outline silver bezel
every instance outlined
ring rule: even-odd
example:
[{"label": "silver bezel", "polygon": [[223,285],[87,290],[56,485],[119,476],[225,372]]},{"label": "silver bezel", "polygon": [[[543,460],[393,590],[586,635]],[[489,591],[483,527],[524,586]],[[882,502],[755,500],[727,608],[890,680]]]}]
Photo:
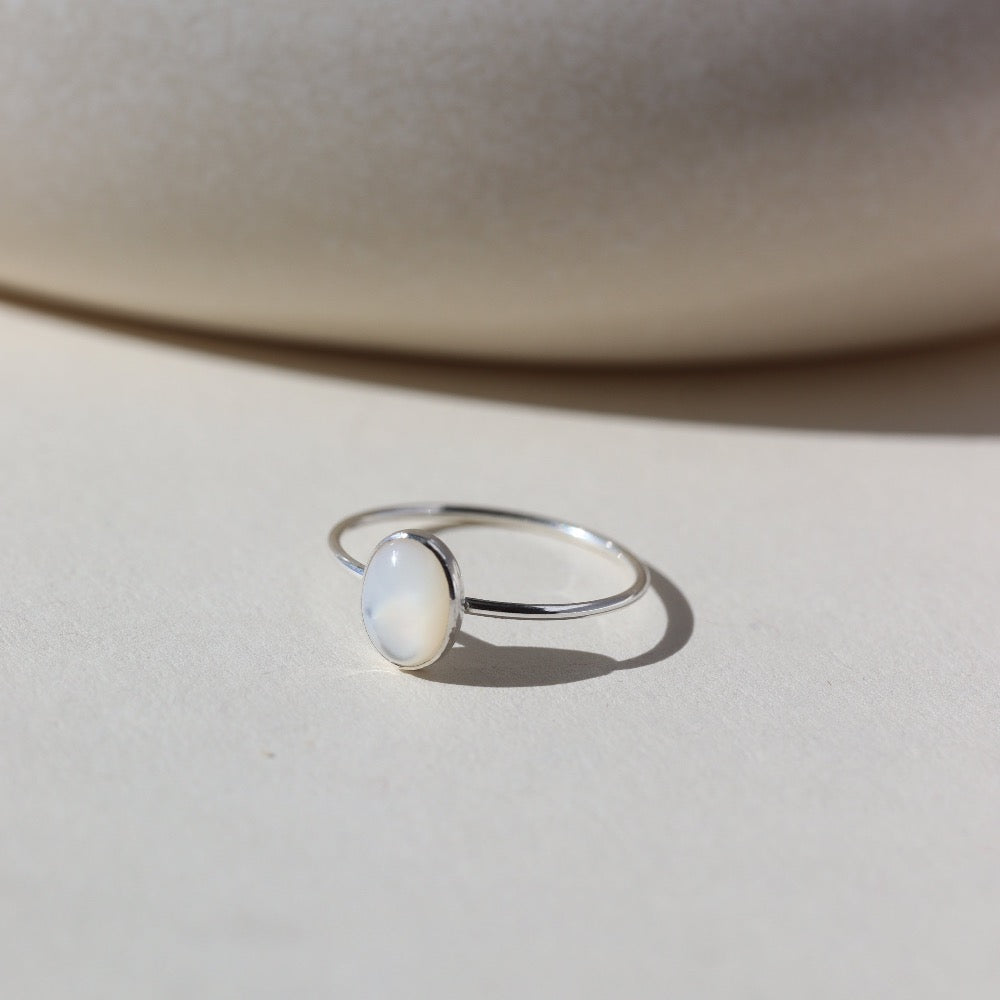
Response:
[{"label": "silver bezel", "polygon": [[[407,530],[399,530],[383,538],[375,547],[366,565],[362,580],[362,625],[373,646],[381,656],[402,670],[411,671],[422,669],[434,663],[451,648],[461,626],[464,603],[464,591],[459,564],[448,546],[438,536],[431,533]],[[373,558],[383,547],[400,540],[411,540],[423,545],[433,553],[443,570],[447,582],[450,603],[448,628],[442,644],[433,656],[418,664],[403,665],[386,656],[373,640],[364,620],[363,606],[364,596],[364,583]]]}]

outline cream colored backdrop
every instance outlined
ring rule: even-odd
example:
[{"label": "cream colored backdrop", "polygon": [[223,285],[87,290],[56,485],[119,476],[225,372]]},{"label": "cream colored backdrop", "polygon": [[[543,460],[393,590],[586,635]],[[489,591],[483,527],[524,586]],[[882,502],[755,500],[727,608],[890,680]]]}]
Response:
[{"label": "cream colored backdrop", "polygon": [[0,2],[0,283],[9,289],[188,324],[345,343],[489,356],[638,360],[753,356],[879,343],[992,325],[1000,313],[1000,6],[990,0],[749,1],[740,3],[489,0],[214,2],[188,0],[16,3]]}]

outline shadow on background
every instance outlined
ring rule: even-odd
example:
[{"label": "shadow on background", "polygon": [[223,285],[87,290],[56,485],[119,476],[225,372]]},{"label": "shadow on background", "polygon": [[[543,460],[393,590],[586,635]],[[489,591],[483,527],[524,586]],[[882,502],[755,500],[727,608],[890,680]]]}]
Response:
[{"label": "shadow on background", "polygon": [[694,628],[694,616],[691,606],[679,588],[653,567],[649,567],[651,578],[649,593],[656,595],[666,609],[667,623],[661,639],[647,652],[625,660],[616,660],[609,656],[572,649],[546,647],[496,646],[460,631],[455,645],[439,662],[410,675],[425,681],[483,687],[524,687],[562,684],[594,678],[620,670],[660,664],[679,652],[691,638]]},{"label": "shadow on background", "polygon": [[660,366],[576,368],[461,362],[345,352],[329,348],[270,343],[235,335],[210,335],[57,306],[7,291],[3,293],[9,305],[62,316],[97,333],[133,337],[174,349],[206,354],[233,361],[292,370],[319,377],[406,388],[429,393],[582,411],[714,424],[830,431],[959,435],[992,435],[1000,433],[1000,336],[995,335],[873,353],[818,358],[784,363],[671,367]]}]

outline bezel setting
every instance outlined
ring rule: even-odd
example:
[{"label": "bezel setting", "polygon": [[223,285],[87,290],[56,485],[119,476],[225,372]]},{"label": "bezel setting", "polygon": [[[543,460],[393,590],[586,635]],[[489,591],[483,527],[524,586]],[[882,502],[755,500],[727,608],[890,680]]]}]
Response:
[{"label": "bezel setting", "polygon": [[[434,663],[451,648],[461,626],[464,607],[464,593],[460,568],[454,555],[442,539],[435,534],[410,530],[399,530],[385,537],[376,546],[366,566],[362,579],[362,596],[361,605],[363,626],[377,652],[400,669],[411,671],[422,669]],[[449,610],[446,630],[438,647],[431,655],[417,663],[402,663],[388,654],[370,628],[364,613],[365,591],[370,569],[376,561],[375,557],[383,549],[401,541],[410,541],[418,543],[433,554],[442,570],[448,589]]]}]

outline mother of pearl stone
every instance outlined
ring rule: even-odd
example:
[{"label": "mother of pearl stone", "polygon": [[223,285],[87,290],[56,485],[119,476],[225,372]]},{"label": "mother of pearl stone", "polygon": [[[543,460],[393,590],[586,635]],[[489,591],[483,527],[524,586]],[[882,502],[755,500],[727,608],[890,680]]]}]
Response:
[{"label": "mother of pearl stone", "polygon": [[450,553],[439,539],[400,531],[382,541],[370,558],[364,576],[362,590],[362,614],[365,627],[373,644],[383,656],[404,669],[416,669],[435,661],[447,647],[456,623],[458,602],[457,581],[446,568],[446,562],[451,561]]}]

